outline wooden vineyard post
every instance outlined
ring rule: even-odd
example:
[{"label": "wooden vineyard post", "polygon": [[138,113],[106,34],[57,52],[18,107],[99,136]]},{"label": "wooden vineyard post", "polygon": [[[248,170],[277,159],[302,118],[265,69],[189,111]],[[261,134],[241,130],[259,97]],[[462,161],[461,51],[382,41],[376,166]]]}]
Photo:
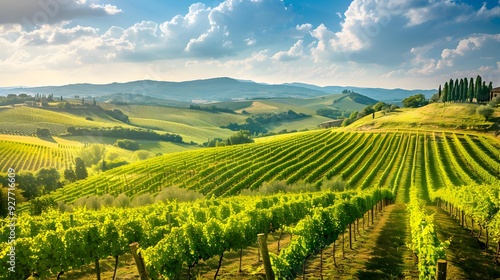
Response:
[{"label": "wooden vineyard post", "polygon": [[266,236],[264,233],[260,233],[259,235],[258,233],[258,238],[260,250],[262,254],[262,258],[264,263],[264,266],[267,280],[273,280],[275,279],[274,274],[272,270],[267,244]]},{"label": "wooden vineyard post", "polygon": [[137,252],[139,248],[139,244],[137,242],[133,242],[135,243],[130,244],[131,251],[137,266],[140,277],[141,280],[149,280],[145,266],[144,261],[140,253],[141,252]]},{"label": "wooden vineyard post", "polygon": [[437,272],[436,279],[439,280],[446,280],[447,268],[447,262],[448,261],[444,260],[439,259],[437,265]]},{"label": "wooden vineyard post", "polygon": [[349,247],[352,251],[353,248],[352,247],[352,224],[349,224]]}]

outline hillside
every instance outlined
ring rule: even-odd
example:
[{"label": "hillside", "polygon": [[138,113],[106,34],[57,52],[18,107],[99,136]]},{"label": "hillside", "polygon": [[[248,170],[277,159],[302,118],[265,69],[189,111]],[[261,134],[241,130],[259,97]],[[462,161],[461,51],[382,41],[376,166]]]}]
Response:
[{"label": "hillside", "polygon": [[415,90],[395,89],[367,88],[344,86],[327,86],[323,87],[300,83],[278,84],[264,84],[251,81],[243,81],[231,78],[223,77],[210,79],[179,82],[156,81],[144,80],[122,83],[98,84],[74,84],[59,86],[50,86],[23,88],[0,88],[0,95],[27,93],[28,94],[53,94],[57,97],[62,96],[70,98],[77,94],[81,97],[94,97],[100,102],[115,100],[123,102],[133,103],[160,104],[164,105],[186,107],[190,105],[184,102],[201,102],[220,101],[262,98],[310,98],[323,96],[331,94],[339,94],[346,90],[352,90],[373,99],[389,102],[396,102],[414,94],[423,93],[428,99],[437,90]]},{"label": "hillside", "polygon": [[445,105],[441,103],[434,103],[423,107],[415,109],[408,109],[402,108],[390,113],[381,112],[377,112],[373,120],[371,115],[356,121],[348,127],[351,129],[361,130],[382,129],[425,129],[438,130],[442,129],[475,130],[498,130],[499,128],[494,121],[495,117],[500,117],[500,108],[497,108],[494,116],[489,121],[485,121],[483,117],[479,116],[475,110],[481,105],[475,104],[467,104],[453,103]]},{"label": "hillside", "polygon": [[428,98],[429,98],[438,91],[434,89],[415,89],[411,90],[405,89],[393,89],[375,88],[371,88],[351,86],[326,86],[322,87],[314,85],[301,83],[290,83],[289,85],[302,87],[317,90],[323,91],[329,93],[339,93],[345,90],[351,90],[362,94],[373,99],[388,102],[397,102],[407,97],[420,93],[424,94]]},{"label": "hillside", "polygon": [[[403,156],[410,139],[425,138],[431,146],[436,145],[441,152],[446,154],[445,145],[452,145],[453,149],[457,149],[456,145],[464,145],[468,154],[478,148],[485,151],[488,158],[499,152],[500,145],[487,137],[470,134],[440,133],[440,132],[421,134],[413,132],[376,132],[372,133],[346,132],[331,130],[317,131],[292,134],[270,141],[264,141],[260,143],[207,149],[170,154],[120,167],[69,185],[49,195],[57,200],[71,202],[80,197],[96,194],[110,193],[116,196],[121,193],[133,196],[146,192],[157,193],[164,187],[177,186],[197,191],[209,196],[234,195],[245,189],[257,189],[265,181],[283,180],[290,184],[303,181],[309,184],[311,189],[318,189],[325,180],[329,180],[336,176],[341,176],[352,188],[363,189],[375,186],[393,186],[399,169],[412,162],[405,162]],[[487,172],[492,172],[494,178],[500,178],[495,170],[500,164],[499,159],[490,158],[496,164],[492,166],[476,158],[477,163]],[[492,183],[490,178],[472,169],[467,171],[476,183]],[[458,185],[466,183],[463,178],[455,177],[451,180]],[[430,155],[435,159],[439,157],[433,147]],[[459,154],[460,162],[471,156]],[[461,139],[460,144],[454,141],[454,137]],[[494,150],[489,150],[490,145]],[[442,140],[451,139],[447,142]]]}]

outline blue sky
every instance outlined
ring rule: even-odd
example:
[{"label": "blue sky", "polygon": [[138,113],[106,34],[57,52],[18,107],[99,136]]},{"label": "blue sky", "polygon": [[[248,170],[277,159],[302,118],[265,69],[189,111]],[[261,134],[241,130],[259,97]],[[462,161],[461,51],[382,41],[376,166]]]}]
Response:
[{"label": "blue sky", "polygon": [[171,0],[162,1],[86,0],[49,0],[31,1],[5,0],[0,3],[0,86],[34,85],[58,85],[83,82],[96,83],[120,82],[143,79],[180,81],[224,76],[269,83],[300,82],[322,85],[344,85],[391,88],[436,88],[441,82],[454,78],[482,76],[484,80],[493,81],[497,87],[500,83],[500,1],[377,0],[329,1],[282,0],[247,0],[203,1]]}]

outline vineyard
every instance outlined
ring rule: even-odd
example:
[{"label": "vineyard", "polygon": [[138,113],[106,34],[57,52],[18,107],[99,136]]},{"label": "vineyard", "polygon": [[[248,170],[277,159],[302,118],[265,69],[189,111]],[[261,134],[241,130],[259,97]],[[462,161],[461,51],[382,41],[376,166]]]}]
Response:
[{"label": "vineyard", "polygon": [[[203,193],[208,199],[179,203],[172,201],[134,208],[103,208],[97,211],[78,209],[71,213],[63,213],[53,210],[41,216],[30,216],[21,204],[16,229],[16,280],[35,275],[44,278],[89,265],[100,275],[100,262],[108,258],[119,259],[130,252],[129,244],[137,242],[147,272],[152,279],[190,277],[192,268],[213,258],[219,259],[218,274],[225,252],[239,252],[241,265],[242,252],[257,243],[257,234],[280,232],[278,242],[284,233],[290,235],[290,239],[281,251],[270,253],[272,271],[278,279],[292,279],[305,270],[305,260],[335,243],[347,231],[358,232],[360,220],[365,221],[375,211],[392,201],[407,204],[405,218],[409,226],[408,248],[417,257],[419,278],[427,279],[436,275],[438,260],[447,258],[449,241],[437,238],[435,221],[428,213],[425,206],[435,201],[478,235],[486,236],[486,243],[499,244],[499,207],[500,151],[498,143],[486,136],[462,133],[423,131],[375,132],[348,132],[336,130],[323,130],[283,136],[266,142],[174,153],[126,165],[71,184],[48,195],[58,201],[71,202],[81,197],[109,193],[116,196],[122,192],[132,197],[146,192],[157,193],[163,188],[174,185]],[[70,148],[51,148],[19,143],[9,143],[2,151],[5,155],[3,164],[34,162],[39,167],[45,164],[64,163],[65,156],[72,156]],[[241,196],[236,194],[245,189],[257,190],[264,182],[280,180],[290,184],[304,183],[312,192],[264,196]],[[4,220],[1,238],[3,276],[7,275],[9,220]],[[351,188],[342,192],[321,189],[322,184],[333,178],[342,178]],[[26,160],[30,155],[38,160]]]},{"label": "vineyard", "polygon": [[6,141],[0,141],[0,170],[4,171],[10,168],[14,168],[15,170],[30,171],[34,172],[39,170],[42,168],[53,168],[60,169],[70,167],[74,162],[74,158],[81,147],[61,144],[56,147],[51,147],[43,145]]},{"label": "vineyard", "polygon": [[483,184],[494,184],[500,177],[500,150],[496,142],[486,137],[472,134],[410,131],[406,132],[345,132],[325,130],[297,134],[280,138],[275,141],[174,153],[135,163],[108,171],[68,185],[50,194],[57,201],[72,202],[81,197],[110,193],[115,196],[124,193],[131,197],[148,192],[155,195],[164,187],[177,186],[200,192],[208,196],[229,196],[234,195],[245,189],[257,190],[264,182],[282,180],[289,184],[300,182],[308,183],[312,190],[318,190],[325,180],[340,177],[354,189],[361,190],[373,187],[387,187],[396,190],[408,182],[408,186],[403,193],[405,202],[409,201],[410,180],[413,165],[416,169],[416,187],[420,190],[419,197],[428,201],[439,187]]},{"label": "vineyard", "polygon": [[62,214],[55,211],[47,213],[42,217],[25,215],[18,216],[16,243],[16,266],[15,275],[10,274],[7,270],[10,246],[7,240],[10,230],[8,225],[2,226],[2,271],[0,278],[5,279],[9,275],[18,279],[23,279],[30,275],[45,277],[58,274],[94,262],[99,275],[99,260],[110,256],[117,259],[129,250],[129,244],[137,242],[141,245],[141,251],[149,276],[153,279],[158,279],[162,275],[172,279],[177,278],[184,269],[194,267],[198,262],[217,256],[223,256],[224,252],[242,250],[257,242],[257,233],[267,233],[279,230],[288,230],[294,235],[293,240],[279,255],[271,254],[273,269],[279,278],[289,278],[296,274],[304,258],[318,248],[332,243],[349,225],[354,224],[369,211],[382,206],[392,199],[392,193],[386,189],[359,192],[351,191],[338,193],[324,192],[297,194],[282,194],[264,197],[237,196],[223,199],[212,199],[189,203],[168,202],[133,209],[107,209],[99,211],[79,210],[71,214]]}]

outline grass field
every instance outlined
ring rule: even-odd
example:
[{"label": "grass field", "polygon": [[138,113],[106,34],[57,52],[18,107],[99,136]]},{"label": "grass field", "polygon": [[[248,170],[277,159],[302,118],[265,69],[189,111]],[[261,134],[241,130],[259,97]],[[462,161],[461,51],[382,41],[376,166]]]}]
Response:
[{"label": "grass field", "polygon": [[[371,116],[366,116],[350,125],[351,129],[417,129],[434,129],[438,130],[449,129],[457,129],[461,130],[486,128],[491,126],[493,122],[486,122],[483,117],[476,114],[476,108],[480,106],[476,104],[432,104],[416,109],[407,109],[403,108],[393,112],[385,114],[382,112],[376,112],[374,120]],[[497,109],[497,114],[500,114],[500,110]]]}]

